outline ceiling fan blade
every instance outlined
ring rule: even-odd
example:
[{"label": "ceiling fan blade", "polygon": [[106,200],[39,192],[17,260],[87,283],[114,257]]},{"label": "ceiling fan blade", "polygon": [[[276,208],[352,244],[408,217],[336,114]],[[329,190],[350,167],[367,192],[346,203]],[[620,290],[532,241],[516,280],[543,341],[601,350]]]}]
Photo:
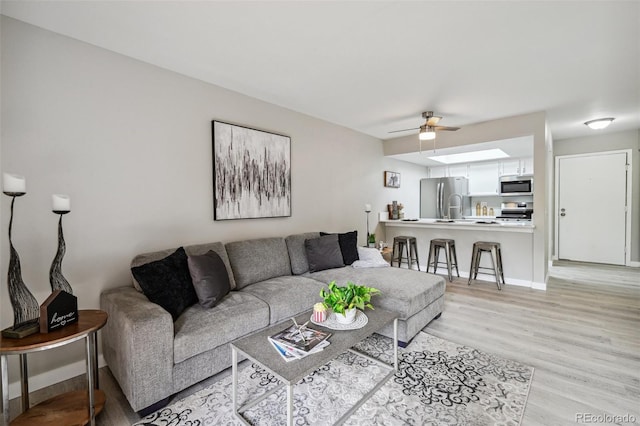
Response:
[{"label": "ceiling fan blade", "polygon": [[435,126],[442,118],[443,117],[437,116],[432,116],[427,118],[426,124],[430,126]]},{"label": "ceiling fan blade", "polygon": [[418,130],[421,128],[417,127],[419,128],[414,128],[399,130],[391,131],[387,133],[393,133],[409,131]]},{"label": "ceiling fan blade", "polygon": [[456,131],[460,129],[459,127],[455,127],[441,126],[435,126],[436,131],[437,130],[452,131]]}]

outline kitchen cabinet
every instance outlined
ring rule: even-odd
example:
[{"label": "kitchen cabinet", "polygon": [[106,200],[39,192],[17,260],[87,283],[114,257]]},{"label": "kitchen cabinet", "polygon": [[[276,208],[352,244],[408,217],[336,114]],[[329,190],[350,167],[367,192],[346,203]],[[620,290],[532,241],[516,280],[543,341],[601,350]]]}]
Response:
[{"label": "kitchen cabinet", "polygon": [[468,177],[468,165],[466,164],[458,164],[454,165],[449,165],[448,168],[448,176],[451,177]]},{"label": "kitchen cabinet", "polygon": [[524,174],[533,174],[534,172],[533,158],[531,157],[526,157],[528,158],[523,158],[519,161],[521,161],[521,173]]},{"label": "kitchen cabinet", "polygon": [[500,172],[501,176],[510,175],[520,175],[520,159],[510,159],[508,160],[502,160],[500,169],[501,173]]},{"label": "kitchen cabinet", "polygon": [[439,166],[435,167],[430,167],[429,170],[429,177],[434,178],[443,177],[447,177],[447,166]]},{"label": "kitchen cabinet", "polygon": [[487,162],[485,163],[471,163],[468,167],[469,189],[470,195],[493,195],[498,194],[498,187],[500,171],[499,162]]},{"label": "kitchen cabinet", "polygon": [[511,175],[518,175],[533,174],[533,158],[529,157],[524,158],[516,159],[508,159],[500,161],[500,176]]}]

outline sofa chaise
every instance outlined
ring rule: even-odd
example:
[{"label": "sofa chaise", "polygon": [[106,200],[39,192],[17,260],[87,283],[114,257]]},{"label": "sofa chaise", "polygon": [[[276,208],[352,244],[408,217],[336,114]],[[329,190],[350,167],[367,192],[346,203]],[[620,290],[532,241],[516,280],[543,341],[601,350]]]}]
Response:
[{"label": "sofa chaise", "polygon": [[[109,314],[109,321],[102,331],[102,347],[105,360],[133,409],[143,415],[165,405],[172,395],[231,366],[231,352],[228,344],[234,340],[263,328],[286,320],[309,309],[318,302],[320,289],[335,280],[340,286],[349,281],[380,289],[381,294],[373,299],[374,306],[398,313],[398,334],[401,345],[405,345],[426,325],[441,314],[444,303],[445,281],[442,277],[418,271],[398,268],[357,268],[346,266],[310,272],[305,242],[321,238],[320,233],[313,232],[282,237],[238,241],[224,244],[220,242],[183,247],[188,256],[198,256],[213,250],[223,260],[232,290],[212,308],[205,308],[198,303],[188,307],[175,319],[167,310],[147,298],[134,278],[133,284],[104,291],[100,298],[101,308]],[[132,268],[159,261],[177,250],[171,249],[137,256],[132,260]],[[394,332],[390,326],[381,330],[381,334],[392,337]]]}]

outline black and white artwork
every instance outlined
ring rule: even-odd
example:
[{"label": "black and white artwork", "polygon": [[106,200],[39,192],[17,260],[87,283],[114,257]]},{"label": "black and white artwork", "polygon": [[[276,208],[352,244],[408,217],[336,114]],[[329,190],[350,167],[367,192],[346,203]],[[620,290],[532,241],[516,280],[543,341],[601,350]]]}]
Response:
[{"label": "black and white artwork", "polygon": [[213,120],[214,204],[214,220],[221,220],[291,216],[291,183],[290,172],[291,142],[290,137]]},{"label": "black and white artwork", "polygon": [[384,178],[385,186],[388,187],[395,188],[399,188],[400,186],[400,173],[388,171],[384,171]]}]

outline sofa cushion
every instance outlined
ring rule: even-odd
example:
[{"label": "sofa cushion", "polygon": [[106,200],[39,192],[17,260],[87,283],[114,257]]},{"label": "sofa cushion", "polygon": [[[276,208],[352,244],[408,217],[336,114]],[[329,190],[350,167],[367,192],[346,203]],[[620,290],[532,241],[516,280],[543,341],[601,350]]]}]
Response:
[{"label": "sofa cushion", "polygon": [[268,325],[269,321],[269,307],[262,301],[248,293],[232,291],[212,309],[206,309],[198,304],[194,304],[183,313],[174,324],[175,335],[174,342],[174,364],[177,364],[189,358],[228,343],[240,337],[244,336]]},{"label": "sofa cushion", "polygon": [[344,266],[342,254],[340,248],[337,234],[331,234],[312,239],[305,240],[305,246],[310,272],[314,272],[332,268],[336,268]]},{"label": "sofa cushion", "polygon": [[262,300],[268,304],[270,308],[270,323],[273,324],[287,319],[312,308],[314,304],[321,301],[319,294],[322,284],[316,280],[301,276],[283,276],[256,283],[241,290],[241,292],[249,293]]},{"label": "sofa cushion", "polygon": [[248,285],[275,277],[291,275],[291,267],[286,244],[283,238],[264,238],[262,239],[247,240],[228,243],[225,245],[236,282],[236,288],[240,289]]},{"label": "sofa cushion", "polygon": [[371,305],[399,313],[399,319],[403,320],[412,316],[429,305],[444,294],[446,285],[444,278],[433,274],[400,268],[354,268],[350,266],[312,273],[304,275],[327,284],[335,279],[338,286],[344,286],[349,281],[359,285],[364,285],[378,289],[382,292],[372,298]]},{"label": "sofa cushion", "polygon": [[[355,261],[359,260],[359,255],[357,243],[357,231],[350,231],[352,232],[342,233],[338,233],[338,239],[343,258],[344,265],[351,265]],[[320,231],[320,235],[329,235],[329,233],[321,232]]]},{"label": "sofa cushion", "polygon": [[188,265],[193,285],[199,301],[200,305],[206,308],[211,308],[230,292],[230,285],[227,271],[223,261],[219,255],[211,250],[202,255],[198,255],[188,256]]},{"label": "sofa cushion", "polygon": [[318,238],[321,234],[318,232],[308,232],[310,233],[305,233],[289,235],[285,239],[290,259],[292,273],[295,275],[303,274],[309,271],[309,266],[308,264],[305,246],[305,240],[309,239]]},{"label": "sofa cushion", "polygon": [[159,305],[172,315],[174,321],[181,315],[184,310],[198,301],[191,279],[187,262],[187,256],[184,249],[181,247],[172,254],[162,259],[131,268],[132,273],[138,282],[145,295],[150,301]]},{"label": "sofa cushion", "polygon": [[[231,289],[235,289],[235,283],[228,257],[224,244],[220,242],[215,242],[213,243],[185,246],[184,248],[187,255],[200,255],[204,254],[210,250],[212,250],[220,256],[225,264],[228,272]],[[175,248],[140,254],[133,258],[131,264],[131,268],[145,264],[154,261],[162,259],[175,252],[176,248]],[[133,285],[138,291],[142,291],[136,279],[132,276]]]}]

